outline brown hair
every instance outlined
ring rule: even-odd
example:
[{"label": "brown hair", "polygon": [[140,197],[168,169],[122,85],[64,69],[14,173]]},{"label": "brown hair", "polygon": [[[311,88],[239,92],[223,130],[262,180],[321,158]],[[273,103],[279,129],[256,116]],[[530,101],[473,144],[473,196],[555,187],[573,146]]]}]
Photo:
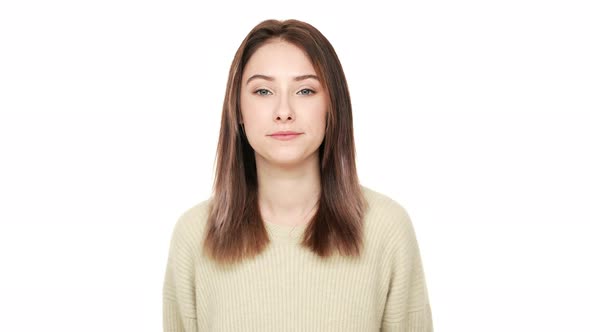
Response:
[{"label": "brown hair", "polygon": [[205,239],[203,243],[204,252],[217,263],[229,263],[238,262],[245,258],[255,256],[263,251],[270,241],[263,222],[258,202],[258,192],[256,168],[253,149],[248,142],[240,122],[241,117],[239,100],[243,71],[247,62],[257,49],[271,39],[279,39],[289,42],[305,51],[329,96],[325,137],[319,148],[321,189],[318,208],[307,225],[301,244],[322,258],[330,256],[335,248],[343,255],[358,256],[362,248],[363,219],[367,205],[356,173],[352,110],[348,88],[342,67],[334,49],[327,39],[313,25],[300,21],[291,19],[282,21],[276,20],[265,20],[254,27],[242,42],[236,53],[230,68],[222,112],[221,125],[216,155],[216,170],[209,210]]}]

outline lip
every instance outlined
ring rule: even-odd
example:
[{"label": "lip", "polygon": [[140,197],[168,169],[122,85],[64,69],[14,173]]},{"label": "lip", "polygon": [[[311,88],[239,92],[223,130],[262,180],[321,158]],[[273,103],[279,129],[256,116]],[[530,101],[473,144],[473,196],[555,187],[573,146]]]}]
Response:
[{"label": "lip", "polygon": [[270,135],[272,138],[280,140],[290,140],[295,138],[302,134],[297,132],[291,131],[279,131]]}]

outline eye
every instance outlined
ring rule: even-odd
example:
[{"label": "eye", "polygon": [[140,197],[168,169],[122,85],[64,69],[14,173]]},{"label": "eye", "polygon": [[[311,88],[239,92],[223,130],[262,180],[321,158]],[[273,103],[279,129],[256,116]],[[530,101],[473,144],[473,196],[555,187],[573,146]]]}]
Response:
[{"label": "eye", "polygon": [[255,91],[255,93],[261,95],[266,96],[264,95],[269,95],[271,94],[269,90],[265,89],[259,89]]},{"label": "eye", "polygon": [[316,92],[310,89],[303,89],[298,92],[301,92],[301,94],[306,95],[311,95],[315,93]]}]

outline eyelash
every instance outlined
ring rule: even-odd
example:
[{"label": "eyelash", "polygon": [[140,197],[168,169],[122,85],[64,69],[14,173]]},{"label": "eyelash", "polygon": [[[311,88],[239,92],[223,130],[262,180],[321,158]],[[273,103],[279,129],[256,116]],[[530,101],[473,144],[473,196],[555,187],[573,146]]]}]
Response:
[{"label": "eyelash", "polygon": [[[261,91],[270,91],[267,89],[257,89],[259,90],[255,90],[254,93],[259,95],[264,96],[269,95],[267,94],[264,95],[259,93]],[[306,88],[301,90],[300,91],[300,92],[306,90],[310,91],[310,93],[303,95],[311,95],[315,94],[315,91],[311,89]]]}]

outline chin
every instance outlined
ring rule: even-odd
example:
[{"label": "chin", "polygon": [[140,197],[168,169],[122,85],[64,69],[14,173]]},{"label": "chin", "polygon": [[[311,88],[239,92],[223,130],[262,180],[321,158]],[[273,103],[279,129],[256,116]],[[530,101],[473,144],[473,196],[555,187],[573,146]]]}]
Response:
[{"label": "chin", "polygon": [[276,158],[278,159],[274,159],[268,160],[268,163],[274,165],[285,167],[286,166],[294,166],[299,164],[302,163],[303,159],[301,158]]},{"label": "chin", "polygon": [[276,153],[276,150],[275,153],[269,153],[262,155],[257,153],[255,158],[258,158],[270,165],[275,165],[279,167],[290,167],[299,165],[303,163],[310,158],[314,154],[305,154],[300,151],[281,151],[284,153]]}]

